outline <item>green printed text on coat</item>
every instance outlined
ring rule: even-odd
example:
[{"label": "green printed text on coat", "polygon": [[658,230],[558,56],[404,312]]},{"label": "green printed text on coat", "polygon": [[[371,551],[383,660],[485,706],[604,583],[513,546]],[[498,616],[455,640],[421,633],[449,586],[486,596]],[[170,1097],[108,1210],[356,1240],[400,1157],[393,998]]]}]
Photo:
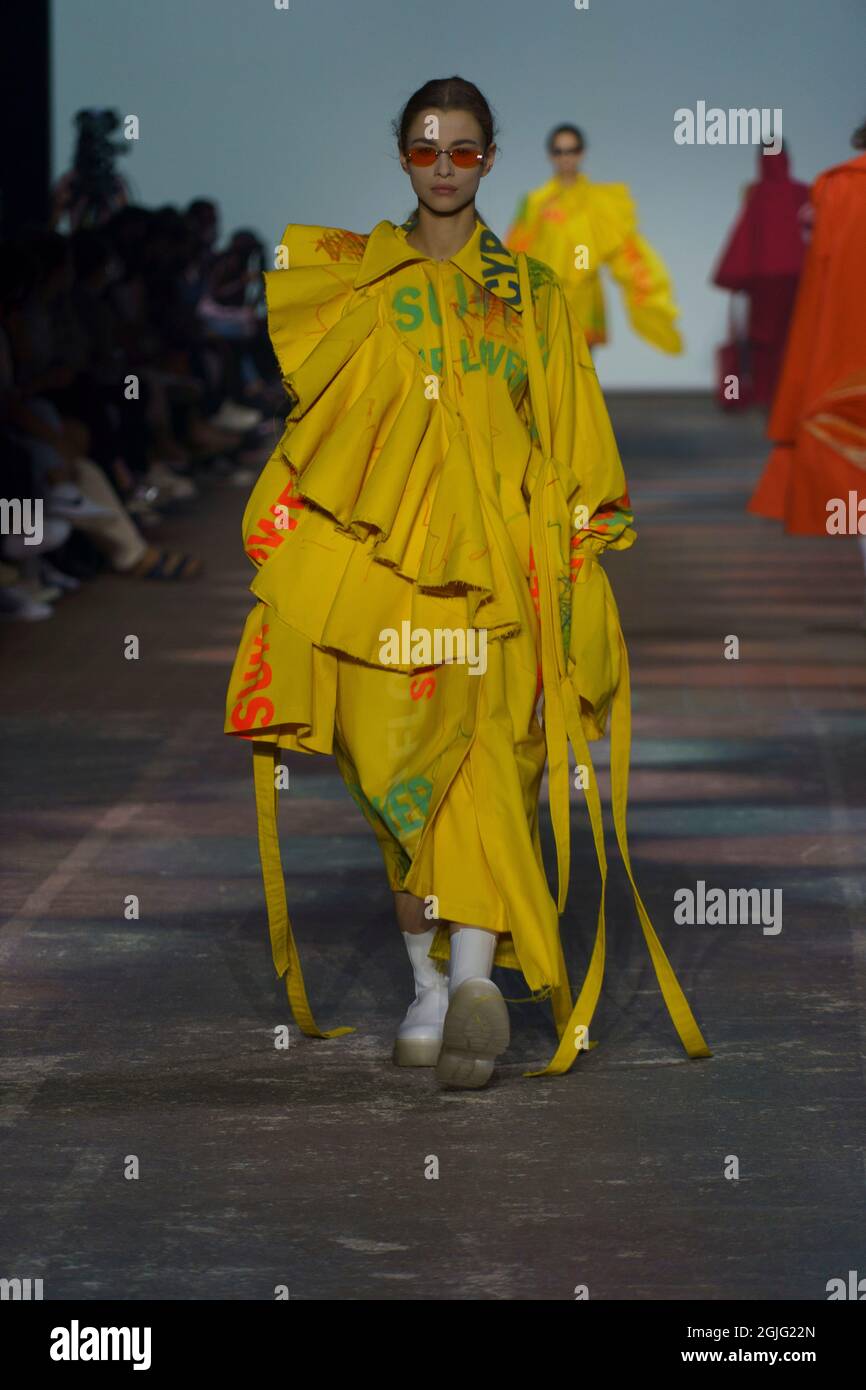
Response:
[{"label": "green printed text on coat", "polygon": [[433,784],[427,778],[416,776],[407,779],[391,787],[384,798],[371,797],[372,805],[397,838],[414,833],[426,820]]}]

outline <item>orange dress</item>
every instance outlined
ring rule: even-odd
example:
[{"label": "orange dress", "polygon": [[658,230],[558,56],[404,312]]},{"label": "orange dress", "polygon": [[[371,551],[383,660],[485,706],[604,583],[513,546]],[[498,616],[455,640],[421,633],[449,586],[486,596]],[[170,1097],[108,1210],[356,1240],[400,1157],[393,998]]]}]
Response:
[{"label": "orange dress", "polygon": [[781,376],[767,431],[776,446],[746,510],[781,521],[790,534],[828,534],[828,506],[835,498],[847,503],[849,491],[866,490],[866,207],[866,153],[822,173],[813,185],[814,228],[796,303]]}]

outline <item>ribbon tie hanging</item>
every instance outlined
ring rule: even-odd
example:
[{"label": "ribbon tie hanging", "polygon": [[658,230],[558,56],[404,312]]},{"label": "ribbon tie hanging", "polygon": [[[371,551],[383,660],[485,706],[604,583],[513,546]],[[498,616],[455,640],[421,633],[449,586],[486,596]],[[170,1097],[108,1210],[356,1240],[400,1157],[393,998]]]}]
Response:
[{"label": "ribbon tie hanging", "polygon": [[[579,705],[579,696],[568,669],[559,614],[559,561],[551,536],[571,533],[570,499],[562,479],[563,467],[553,456],[551,423],[546,379],[536,334],[526,254],[517,254],[524,310],[523,327],[532,408],[543,458],[530,480],[530,535],[538,574],[544,699],[544,726],[549,768],[549,803],[558,863],[558,912],[565,910],[570,869],[569,741],[577,763],[589,769],[585,793],[601,877],[601,888],[596,936],[590,963],[576,1003],[565,1025],[557,1016],[560,1044],[548,1067],[525,1076],[560,1074],[569,1069],[585,1041],[601,990],[605,961],[605,897],[607,870],[601,802]],[[628,660],[624,638],[617,618],[620,671],[611,706],[611,798],[616,835],[659,986],[684,1049],[691,1058],[712,1056],[653,927],[633,877],[627,841],[626,816],[631,723]],[[569,601],[576,606],[571,622],[579,621],[578,595],[584,585],[575,584]],[[597,566],[607,592],[610,584],[602,566]],[[598,563],[590,551],[583,560],[586,566]]]}]

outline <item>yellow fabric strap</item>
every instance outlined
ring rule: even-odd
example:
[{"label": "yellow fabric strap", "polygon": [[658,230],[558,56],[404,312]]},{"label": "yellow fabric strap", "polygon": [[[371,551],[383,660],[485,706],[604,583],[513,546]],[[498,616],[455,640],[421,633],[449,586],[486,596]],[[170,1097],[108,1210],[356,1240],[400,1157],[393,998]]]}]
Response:
[{"label": "yellow fabric strap", "polygon": [[254,740],[253,755],[259,846],[273,959],[279,978],[286,976],[287,995],[295,1022],[305,1035],[320,1038],[331,1038],[356,1031],[354,1027],[344,1026],[325,1031],[319,1029],[312,1015],[305,988],[302,971],[288,912],[277,825],[278,790],[276,784],[275,769],[279,755],[278,746]]},{"label": "yellow fabric strap", "polygon": [[[576,761],[590,769],[585,791],[601,878],[601,890],[595,942],[589,968],[576,1002],[564,1026],[556,1019],[560,1042],[552,1061],[543,1070],[526,1072],[525,1076],[560,1074],[570,1069],[579,1051],[588,1048],[588,1029],[600,996],[605,964],[605,899],[607,872],[601,801],[571,682],[565,673],[558,616],[554,608],[555,589],[550,572],[555,559],[545,544],[542,497],[557,475],[553,461],[548,458],[536,482],[530,501],[530,527],[538,577],[541,620],[542,672],[544,695],[544,726],[549,768],[548,797],[557,855],[559,882],[558,913],[564,910],[567,896],[570,864],[570,813],[568,735],[575,750]],[[566,976],[563,990],[570,992]]]},{"label": "yellow fabric strap", "polygon": [[[566,676],[556,685],[548,685],[545,675],[545,728],[550,762],[569,762],[565,742],[555,745],[552,731],[564,722],[577,764],[585,764],[589,774],[585,791],[600,872],[601,888],[596,936],[590,964],[571,1016],[559,1035],[560,1041],[556,1053],[545,1069],[523,1073],[530,1077],[567,1073],[580,1051],[596,1045],[588,1039],[588,1030],[600,996],[605,966],[605,899],[607,868],[600,797],[596,777],[572,684]],[[684,1049],[691,1058],[712,1056],[653,926],[637,888],[631,868],[626,829],[626,816],[630,734],[630,689],[624,639],[620,629],[619,638],[623,662],[621,679],[614,694],[611,719],[611,796],[617,839],[629,879],[642,929],[662,995]],[[561,825],[564,819],[568,838],[568,791],[564,804],[558,807],[551,803],[551,820]],[[560,707],[553,725],[547,724],[550,705]]]},{"label": "yellow fabric strap", "polygon": [[690,1057],[708,1057],[712,1054],[699,1028],[681,987],[663,949],[638,891],[631,868],[626,829],[626,815],[631,729],[631,710],[629,664],[624,636],[620,627],[618,633],[621,657],[621,678],[614,695],[611,717],[611,797],[615,827],[621,856],[629,878],[636,907],[657,979],[671,1017],[684,1048]]},{"label": "yellow fabric strap", "polygon": [[[555,1013],[560,1042],[547,1068],[523,1074],[530,1077],[568,1072],[579,1052],[595,1044],[588,1042],[588,1029],[600,996],[605,966],[605,900],[607,869],[601,801],[575,690],[566,670],[557,601],[558,558],[547,534],[558,534],[547,522],[557,520],[556,493],[563,491],[558,467],[551,455],[551,428],[546,386],[535,329],[526,257],[520,253],[518,260],[524,307],[524,336],[534,417],[545,461],[535,477],[530,500],[530,532],[538,577],[544,697],[544,723],[549,769],[549,803],[558,860],[558,912],[564,912],[570,872],[570,813],[568,741],[578,764],[589,770],[585,791],[601,878],[601,889],[596,936],[590,964],[576,1003],[564,1028],[561,1024],[561,1007],[569,986],[558,992]],[[620,680],[613,695],[611,718],[611,776],[613,813],[618,843],[629,878],[643,932],[662,993],[683,1046],[690,1057],[712,1056],[655,932],[633,879],[627,842],[626,816],[631,720],[628,663],[622,630],[617,628],[622,660]],[[594,556],[586,555],[585,564],[595,564]]]}]

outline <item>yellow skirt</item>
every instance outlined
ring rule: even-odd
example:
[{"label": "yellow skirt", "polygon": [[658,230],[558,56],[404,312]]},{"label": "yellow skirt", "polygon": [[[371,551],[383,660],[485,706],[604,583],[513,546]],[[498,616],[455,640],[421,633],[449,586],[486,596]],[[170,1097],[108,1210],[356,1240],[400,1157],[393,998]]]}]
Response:
[{"label": "yellow skirt", "polygon": [[395,673],[339,658],[333,751],[345,784],[375,832],[382,853],[390,888],[428,900],[428,914],[443,919],[432,955],[446,961],[449,953],[446,923],[454,921],[498,932],[495,964],[518,970],[525,965],[537,988],[559,983],[558,914],[546,882],[538,825],[539,798],[546,753],[544,734],[537,717],[537,654],[531,627],[512,639],[488,642],[486,671],[474,675],[466,664],[447,664],[420,674]]}]

